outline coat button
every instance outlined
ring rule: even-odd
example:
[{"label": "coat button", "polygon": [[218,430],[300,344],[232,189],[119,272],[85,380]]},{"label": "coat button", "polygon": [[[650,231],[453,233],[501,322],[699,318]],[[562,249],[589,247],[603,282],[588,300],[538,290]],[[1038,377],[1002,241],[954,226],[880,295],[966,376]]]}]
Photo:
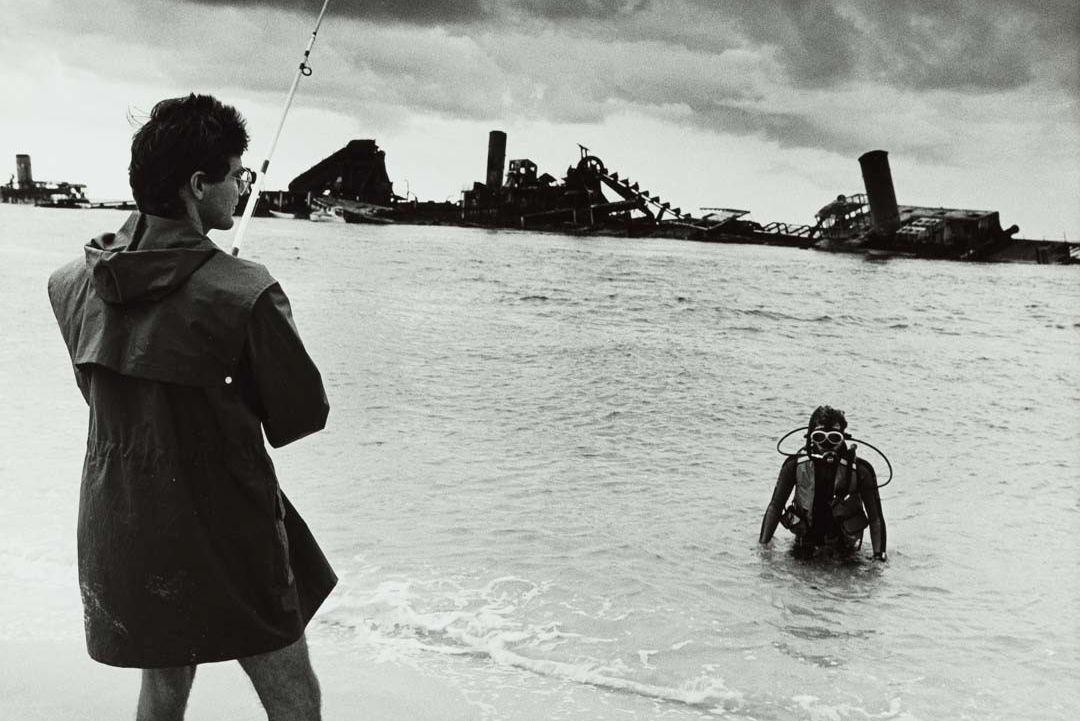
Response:
[{"label": "coat button", "polygon": [[226,376],[225,379],[225,383],[227,384],[231,384],[233,379],[232,378],[231,376]]}]

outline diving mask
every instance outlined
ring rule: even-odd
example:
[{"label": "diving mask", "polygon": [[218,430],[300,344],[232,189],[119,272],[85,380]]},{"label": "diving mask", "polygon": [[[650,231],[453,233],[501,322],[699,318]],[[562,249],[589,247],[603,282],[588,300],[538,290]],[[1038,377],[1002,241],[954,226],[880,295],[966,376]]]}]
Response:
[{"label": "diving mask", "polygon": [[847,435],[840,431],[833,431],[815,430],[809,434],[810,442],[820,445],[828,445],[834,447],[838,446],[846,440]]},{"label": "diving mask", "polygon": [[837,453],[848,437],[843,431],[818,429],[812,431],[807,435],[810,442],[810,457],[828,462],[834,462],[837,457]]}]

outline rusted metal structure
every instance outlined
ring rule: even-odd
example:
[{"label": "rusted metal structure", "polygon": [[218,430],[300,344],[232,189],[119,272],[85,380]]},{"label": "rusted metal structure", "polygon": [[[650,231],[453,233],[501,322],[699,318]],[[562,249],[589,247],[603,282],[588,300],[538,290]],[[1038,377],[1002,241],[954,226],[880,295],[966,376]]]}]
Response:
[{"label": "rusted metal structure", "polygon": [[352,140],[344,147],[299,175],[290,182],[287,190],[297,195],[315,198],[328,196],[333,198],[388,207],[394,200],[393,187],[386,170],[384,151],[380,150],[373,139]]},{"label": "rusted metal structure", "polygon": [[8,183],[0,187],[0,202],[7,203],[30,204],[42,207],[75,208],[84,208],[91,207],[85,195],[85,185],[67,182],[35,181],[33,177],[31,158],[28,154],[16,154],[16,174],[12,175]]},{"label": "rusted metal structure", "polygon": [[502,171],[506,134],[500,131],[490,133],[486,183],[474,183],[473,188],[463,193],[462,216],[467,222],[508,227],[591,229],[654,225],[664,220],[683,218],[680,208],[675,208],[628,178],[620,178],[619,173],[608,169],[600,158],[589,153],[588,148],[579,145],[580,157],[576,165],[569,166],[561,183],[549,173],[540,173],[536,163],[527,158],[511,159],[504,179],[497,178],[496,173]]},{"label": "rusted metal structure", "polygon": [[873,150],[862,155],[859,159],[875,232],[882,237],[895,233],[900,225],[899,213],[887,153],[883,150]]},{"label": "rusted metal structure", "polygon": [[820,209],[816,215],[816,247],[822,250],[900,254],[921,257],[966,260],[1029,260],[1035,262],[1070,262],[1070,244],[1050,243],[1013,238],[1019,229],[1014,225],[1003,230],[998,211],[907,205],[897,203],[887,153],[882,150],[873,150],[859,157],[866,194],[841,195]]},{"label": "rusted metal structure", "polygon": [[815,228],[820,239],[832,241],[841,241],[865,234],[872,228],[872,222],[869,215],[869,204],[865,194],[858,194],[847,196],[840,194],[836,199],[825,206],[816,214],[817,223]]},{"label": "rusted metal structure", "polygon": [[1080,245],[1015,239],[1016,225],[1002,230],[998,212],[898,204],[886,150],[872,150],[859,157],[865,192],[839,196],[818,211],[814,226],[780,222],[759,223],[748,218],[748,210],[705,207],[701,217],[691,216],[629,177],[609,167],[586,147],[579,145],[580,156],[560,180],[540,170],[530,158],[506,159],[507,135],[500,130],[489,132],[484,177],[463,193],[461,204],[405,202],[394,194],[385,168],[385,155],[372,140],[356,140],[295,178],[288,193],[264,193],[257,213],[302,217],[307,210],[331,212],[350,222],[465,224],[558,231],[576,234],[653,236],[722,243],[761,244],[860,253],[876,259],[898,255],[950,259],[1057,263],[1080,262]]},{"label": "rusted metal structure", "polygon": [[17,185],[18,189],[25,190],[33,188],[34,184],[32,174],[32,166],[29,154],[16,154],[16,165]]},{"label": "rusted metal structure", "polygon": [[536,164],[528,158],[511,160],[505,178],[496,186],[494,171],[502,167],[502,155],[505,150],[505,134],[494,130],[489,138],[486,182],[477,182],[462,195],[462,217],[465,222],[491,226],[558,230],[574,233],[644,235],[718,242],[758,243],[807,247],[813,242],[813,230],[810,226],[781,223],[760,224],[743,218],[749,211],[715,209],[702,218],[694,217],[626,175],[609,167],[586,147],[579,144],[580,155],[576,164],[568,167],[561,182],[549,174],[540,174]]},{"label": "rusted metal structure", "polygon": [[499,188],[501,184],[505,162],[506,141],[507,137],[505,132],[493,129],[489,134],[489,139],[486,181],[486,187],[493,190]]}]

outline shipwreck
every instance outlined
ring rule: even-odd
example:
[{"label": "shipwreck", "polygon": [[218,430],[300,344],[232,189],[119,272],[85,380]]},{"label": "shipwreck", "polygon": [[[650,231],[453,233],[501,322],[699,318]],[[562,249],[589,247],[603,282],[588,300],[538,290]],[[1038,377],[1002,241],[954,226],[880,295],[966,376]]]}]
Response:
[{"label": "shipwreck", "polygon": [[63,181],[58,182],[34,180],[30,154],[16,154],[16,174],[12,175],[7,184],[0,186],[0,203],[30,204],[40,207],[79,208],[92,207],[85,195],[85,185]]},{"label": "shipwreck", "polygon": [[1024,261],[1044,263],[1061,263],[1076,262],[1080,249],[1076,244],[1030,240],[1013,237],[1020,231],[1015,224],[1003,229],[997,211],[909,205],[898,205],[886,150],[873,150],[859,157],[866,192],[839,196],[816,212],[815,247],[829,251],[863,253],[872,258],[900,255],[915,257],[975,261]]}]

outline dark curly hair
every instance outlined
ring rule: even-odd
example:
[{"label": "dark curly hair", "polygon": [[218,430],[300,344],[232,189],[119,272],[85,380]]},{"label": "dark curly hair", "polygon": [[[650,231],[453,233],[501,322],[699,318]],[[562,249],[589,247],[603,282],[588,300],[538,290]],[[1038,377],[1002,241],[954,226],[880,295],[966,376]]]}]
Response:
[{"label": "dark curly hair", "polygon": [[823,405],[816,408],[811,415],[807,426],[811,430],[819,425],[827,427],[838,426],[841,431],[846,430],[848,424],[844,412],[827,405]]},{"label": "dark curly hair", "polygon": [[212,182],[219,182],[229,172],[229,157],[242,155],[247,148],[249,139],[244,120],[235,108],[224,104],[212,96],[192,94],[187,96],[162,100],[154,106],[147,121],[135,132],[132,143],[129,181],[137,207],[144,213],[174,218],[183,215],[184,209],[178,194],[194,172],[204,171]]}]

